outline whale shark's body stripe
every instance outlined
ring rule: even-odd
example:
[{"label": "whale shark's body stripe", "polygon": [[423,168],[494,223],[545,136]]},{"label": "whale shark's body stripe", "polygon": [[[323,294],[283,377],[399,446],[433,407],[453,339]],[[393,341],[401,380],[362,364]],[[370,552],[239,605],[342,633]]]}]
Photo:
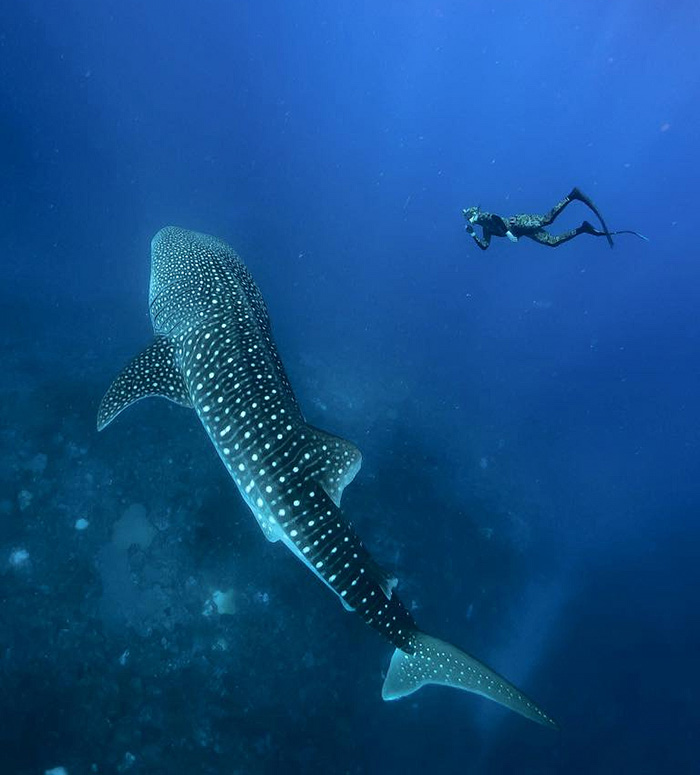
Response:
[{"label": "whale shark's body stripe", "polygon": [[98,428],[103,428],[131,402],[147,395],[159,394],[194,408],[217,452],[269,541],[281,541],[339,597],[345,607],[355,611],[396,647],[383,693],[386,700],[406,695],[426,683],[444,683],[480,692],[544,724],[554,723],[514,687],[468,655],[421,632],[393,589],[397,581],[375,562],[339,509],[343,489],[360,469],[361,455],[353,444],[306,424],[273,341],[265,302],[247,269],[229,245],[213,237],[169,226],[157,233],[152,242],[150,309],[156,341],[124,370],[104,397],[98,413]]}]

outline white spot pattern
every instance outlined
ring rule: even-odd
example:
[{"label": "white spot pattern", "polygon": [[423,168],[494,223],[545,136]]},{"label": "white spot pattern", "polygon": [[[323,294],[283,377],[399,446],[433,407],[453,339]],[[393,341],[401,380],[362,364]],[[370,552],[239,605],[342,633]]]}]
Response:
[{"label": "white spot pattern", "polygon": [[152,242],[150,309],[156,341],[122,372],[103,399],[98,416],[98,428],[104,427],[130,403],[148,395],[160,395],[187,406],[193,406],[226,467],[269,541],[281,540],[352,609],[397,647],[395,673],[406,684],[435,682],[471,688],[543,723],[554,723],[516,689],[487,668],[476,677],[453,653],[459,651],[448,644],[429,645],[393,590],[397,581],[378,567],[339,510],[342,492],[360,468],[360,452],[350,443],[307,425],[296,401],[275,346],[264,301],[248,270],[229,246],[213,237],[170,226],[157,233]]}]

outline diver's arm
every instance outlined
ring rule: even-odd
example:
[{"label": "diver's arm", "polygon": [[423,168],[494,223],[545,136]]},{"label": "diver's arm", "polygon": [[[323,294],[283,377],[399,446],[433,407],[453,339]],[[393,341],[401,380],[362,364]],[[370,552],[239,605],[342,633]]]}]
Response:
[{"label": "diver's arm", "polygon": [[467,232],[474,240],[480,249],[487,250],[490,244],[491,238],[491,232],[485,228],[482,227],[483,234],[483,238],[479,238],[470,222],[465,228]]}]

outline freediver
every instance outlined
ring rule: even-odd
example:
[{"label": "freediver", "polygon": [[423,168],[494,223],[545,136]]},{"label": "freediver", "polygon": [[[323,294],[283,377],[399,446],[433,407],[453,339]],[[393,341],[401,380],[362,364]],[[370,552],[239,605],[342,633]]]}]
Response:
[{"label": "freediver", "polygon": [[[596,206],[589,198],[575,186],[570,193],[547,213],[543,215],[527,214],[518,214],[508,217],[503,217],[496,214],[481,211],[479,207],[471,207],[462,211],[467,220],[466,231],[483,251],[488,249],[492,237],[507,237],[513,242],[517,242],[520,237],[527,237],[541,244],[555,248],[581,234],[590,234],[594,236],[605,236],[611,248],[615,245],[611,236],[619,234],[632,234],[647,241],[647,237],[637,232],[629,230],[610,231]],[[576,200],[582,202],[594,212],[601,224],[603,230],[598,230],[585,219],[580,226],[557,235],[550,234],[544,227],[549,226],[571,202]],[[479,238],[474,229],[474,224],[482,227],[483,236]]]}]

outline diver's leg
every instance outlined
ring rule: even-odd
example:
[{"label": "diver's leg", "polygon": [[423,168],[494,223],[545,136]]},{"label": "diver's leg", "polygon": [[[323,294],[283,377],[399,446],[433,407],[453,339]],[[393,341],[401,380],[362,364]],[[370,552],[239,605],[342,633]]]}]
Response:
[{"label": "diver's leg", "polygon": [[579,232],[575,229],[560,235],[553,235],[542,229],[526,235],[531,239],[543,245],[551,247],[556,247],[564,242],[574,238]]},{"label": "diver's leg", "polygon": [[552,247],[556,247],[584,233],[596,236],[608,236],[608,233],[596,230],[589,222],[585,221],[578,227],[558,235],[553,235],[542,229],[526,236],[541,244]]},{"label": "diver's leg", "polygon": [[571,202],[579,198],[580,193],[576,187],[570,193],[559,202],[545,215],[541,217],[541,226],[547,226],[551,224]]}]

